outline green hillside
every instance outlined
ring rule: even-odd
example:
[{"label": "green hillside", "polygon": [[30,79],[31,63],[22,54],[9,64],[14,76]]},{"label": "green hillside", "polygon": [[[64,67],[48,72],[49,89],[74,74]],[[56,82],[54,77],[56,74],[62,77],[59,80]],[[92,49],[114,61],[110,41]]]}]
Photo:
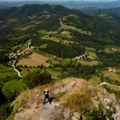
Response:
[{"label": "green hillside", "polygon": [[[52,5],[46,5],[48,4],[41,5],[35,4],[33,5],[27,5],[20,7],[12,7],[0,8],[0,97],[4,98],[0,102],[0,119],[3,120],[11,114],[10,104],[22,91],[26,89],[30,89],[40,85],[51,84],[62,79],[74,77],[88,81],[88,84],[91,84],[97,87],[101,85],[103,87],[110,93],[114,93],[118,101],[120,98],[120,47],[120,21],[119,16],[111,14],[105,13],[101,13],[95,16],[91,16],[84,14],[79,11],[73,9],[69,9],[62,6]],[[13,83],[18,85],[20,88],[20,90],[15,87]],[[6,90],[10,91],[9,95],[7,94]],[[9,110],[7,114],[7,109]]]}]

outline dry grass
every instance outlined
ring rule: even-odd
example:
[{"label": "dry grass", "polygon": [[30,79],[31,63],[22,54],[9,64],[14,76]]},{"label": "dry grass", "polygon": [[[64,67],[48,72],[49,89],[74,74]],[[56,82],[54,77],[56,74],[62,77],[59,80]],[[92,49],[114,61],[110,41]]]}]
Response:
[{"label": "dry grass", "polygon": [[61,104],[72,109],[74,111],[79,111],[83,112],[89,108],[92,103],[91,101],[91,97],[95,96],[96,95],[98,90],[96,88],[92,87],[92,88],[93,89],[89,88],[89,86],[88,82],[84,80],[79,80],[81,79],[77,80],[76,78],[76,82],[77,82],[74,88],[72,88],[72,90],[64,96],[62,97]]},{"label": "dry grass", "polygon": [[33,66],[37,66],[42,64],[46,66],[48,65],[46,62],[47,59],[48,61],[48,58],[36,53],[33,53],[33,54],[28,57],[30,58],[25,58],[19,61],[17,65],[22,65]]}]

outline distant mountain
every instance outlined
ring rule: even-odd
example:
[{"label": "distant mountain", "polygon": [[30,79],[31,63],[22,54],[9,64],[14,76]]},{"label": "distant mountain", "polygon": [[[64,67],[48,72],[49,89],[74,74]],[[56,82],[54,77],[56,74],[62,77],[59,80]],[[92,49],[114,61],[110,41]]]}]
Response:
[{"label": "distant mountain", "polygon": [[[120,1],[106,2],[99,2],[101,1],[97,2],[92,2],[78,1],[68,1],[64,2],[59,2],[59,4],[65,6],[65,7],[74,8],[78,8],[76,9],[88,7],[101,8],[101,9],[106,8],[120,7]],[[58,4],[57,1],[56,3]]]},{"label": "distant mountain", "polygon": [[100,13],[110,13],[115,14],[119,16],[120,16],[120,7],[115,8],[103,9],[99,9],[92,7],[87,7],[83,8],[80,8],[79,10],[84,13],[90,15],[96,15]]},{"label": "distant mountain", "polygon": [[94,7],[86,7],[84,8],[79,8],[80,11],[86,14],[91,15],[97,15],[95,14],[99,12],[103,9],[99,9]]},{"label": "distant mountain", "polygon": [[[70,9],[60,5],[56,5],[46,4],[42,5],[38,4],[20,6],[23,4],[17,4],[12,7],[8,7],[2,6],[0,9],[0,98],[3,98],[0,101],[0,120],[29,120],[78,120],[83,119],[88,120],[104,120],[106,119],[113,120],[112,115],[118,117],[119,113],[120,87],[120,17],[115,14],[106,12],[101,12],[96,15],[92,16],[80,12],[80,10]],[[43,106],[43,94],[44,88],[48,88],[50,91],[50,100],[51,106],[48,102]],[[18,78],[16,72],[18,71],[23,77]],[[56,96],[58,100],[53,100]],[[25,93],[22,91],[26,89]],[[18,97],[17,97],[20,93],[22,94]],[[39,85],[45,85],[40,87]],[[13,68],[15,71],[12,70],[12,66]]]},{"label": "distant mountain", "polygon": [[61,5],[66,7],[78,9],[81,8],[89,7],[102,8],[109,8],[120,7],[120,1],[106,2],[91,2],[79,1],[75,1],[69,0],[71,1],[60,1],[62,2],[58,1],[26,1],[12,2],[0,1],[0,5],[1,7],[5,7],[8,6],[6,7],[10,6],[9,7],[13,6],[11,7],[16,6],[21,6],[27,4],[36,4],[34,3],[41,4],[45,3],[44,4],[46,3],[49,4]]},{"label": "distant mountain", "polygon": [[120,7],[116,8],[112,8],[104,10],[104,11],[116,14],[116,15],[120,16]]},{"label": "distant mountain", "polygon": [[[43,5],[36,4],[32,5],[26,5],[21,7],[1,8],[0,9],[0,40],[0,44],[3,44],[8,45],[9,42],[11,42],[11,45],[19,44],[31,38],[36,39],[32,41],[36,43],[37,43],[39,39],[44,38],[43,35],[42,31],[46,30],[54,33],[53,36],[56,36],[60,38],[63,38],[62,32],[64,32],[64,29],[67,30],[70,35],[70,38],[72,35],[72,41],[76,41],[81,43],[79,44],[88,45],[98,45],[117,44],[115,43],[120,44],[120,42],[118,38],[120,38],[120,24],[119,17],[118,17],[111,15],[110,16],[106,14],[105,15],[101,13],[96,16],[89,16],[84,14],[77,10],[69,9],[59,5],[49,5],[47,4]],[[52,32],[54,31],[58,33],[56,33]],[[37,34],[40,33],[42,34]],[[111,38],[112,35],[112,40]]]}]

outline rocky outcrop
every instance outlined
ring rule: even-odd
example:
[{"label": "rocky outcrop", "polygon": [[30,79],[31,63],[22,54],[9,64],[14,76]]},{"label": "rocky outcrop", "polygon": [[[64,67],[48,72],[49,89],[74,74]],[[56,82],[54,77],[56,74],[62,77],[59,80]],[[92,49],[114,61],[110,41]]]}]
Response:
[{"label": "rocky outcrop", "polygon": [[[71,79],[61,80],[61,81],[50,86],[44,86],[38,87],[32,90],[28,90],[20,95],[15,101],[14,104],[13,112],[9,118],[7,119],[10,120],[53,120],[79,120],[81,119],[81,115],[80,111],[73,111],[68,105],[67,107],[62,104],[65,99],[66,98],[70,96],[68,95],[75,94],[75,90],[77,92],[78,88],[80,90],[82,95],[87,93],[91,95],[90,99],[91,101],[91,106],[95,106],[97,108],[100,102],[101,103],[102,103],[104,111],[105,112],[109,109],[115,113],[113,116],[115,120],[119,120],[119,114],[120,108],[115,96],[112,94],[110,94],[100,86],[96,87],[93,86],[88,83],[87,81],[79,79],[73,78],[69,78]],[[52,102],[50,103],[45,103],[47,104],[43,105],[43,91],[46,87],[49,89],[51,94],[50,94]],[[58,98],[59,100],[55,99]]]}]

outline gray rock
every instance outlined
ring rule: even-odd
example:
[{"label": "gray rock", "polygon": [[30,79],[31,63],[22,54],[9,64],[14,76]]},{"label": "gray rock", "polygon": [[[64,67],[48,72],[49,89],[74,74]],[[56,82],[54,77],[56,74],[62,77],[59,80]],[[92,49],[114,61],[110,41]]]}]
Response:
[{"label": "gray rock", "polygon": [[118,113],[117,113],[112,116],[114,119],[115,120],[120,120],[120,112]]},{"label": "gray rock", "polygon": [[75,118],[80,119],[80,113],[76,112],[73,113],[74,117],[77,117]]},{"label": "gray rock", "polygon": [[70,110],[69,109],[65,109],[63,113],[65,120],[70,120]]}]

